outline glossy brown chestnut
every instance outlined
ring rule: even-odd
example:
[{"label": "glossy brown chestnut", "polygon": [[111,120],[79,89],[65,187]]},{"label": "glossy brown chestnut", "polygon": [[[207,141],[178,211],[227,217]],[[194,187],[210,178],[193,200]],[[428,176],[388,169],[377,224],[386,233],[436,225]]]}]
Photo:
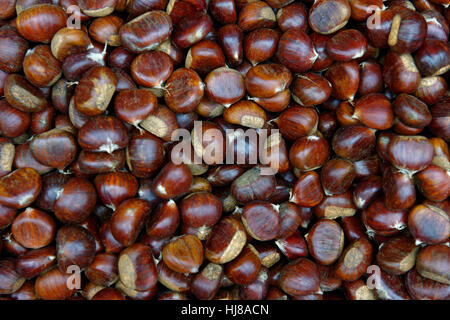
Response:
[{"label": "glossy brown chestnut", "polygon": [[351,15],[352,10],[348,2],[349,1],[341,0],[336,1],[328,0],[319,0],[321,1],[316,1],[310,9],[308,19],[310,27],[316,32],[322,34],[330,34],[335,32],[344,27],[347,23]]},{"label": "glossy brown chestnut", "polygon": [[417,255],[416,264],[416,270],[421,276],[438,282],[443,284],[450,285],[450,280],[448,272],[447,273],[450,259],[450,248],[444,244],[439,244],[437,245],[433,245],[427,246],[421,249]]},{"label": "glossy brown chestnut", "polygon": [[7,175],[0,178],[0,204],[16,209],[28,207],[37,197],[40,191],[42,183],[42,179],[37,171],[31,168],[19,168]]},{"label": "glossy brown chestnut", "polygon": [[431,205],[423,205],[419,204],[412,208],[408,216],[408,224],[409,230],[418,243],[425,243],[431,245],[447,242],[450,235],[450,221],[447,213],[439,208]]},{"label": "glossy brown chestnut", "polygon": [[20,12],[17,17],[16,24],[18,32],[26,39],[33,42],[38,42],[49,43],[52,39],[55,33],[66,25],[67,17],[65,10],[58,6],[49,4],[41,4],[27,8]]},{"label": "glossy brown chestnut", "polygon": [[370,264],[372,260],[372,252],[373,250],[372,245],[367,239],[361,238],[349,244],[345,250],[340,257],[337,263],[336,268],[336,275],[340,278],[345,281],[354,281],[358,279],[365,273],[367,268]]},{"label": "glossy brown chestnut", "polygon": [[104,253],[96,255],[94,259],[90,265],[86,268],[85,273],[86,277],[92,282],[98,285],[103,286],[108,286],[114,283],[118,280],[118,265],[117,267],[118,260],[116,256],[112,254]]},{"label": "glossy brown chestnut", "polygon": [[111,231],[114,238],[126,247],[128,247],[135,243],[140,232],[143,228],[147,219],[151,209],[150,205],[146,200],[134,198],[123,201],[119,204],[111,219]]},{"label": "glossy brown chestnut", "polygon": [[41,299],[46,300],[63,300],[67,299],[73,295],[76,291],[75,286],[67,286],[68,281],[70,281],[70,274],[66,274],[65,272],[61,272],[59,268],[56,267],[41,275],[36,279],[35,286],[35,292]]},{"label": "glossy brown chestnut", "polygon": [[227,216],[219,221],[213,228],[211,232],[211,235],[208,239],[205,245],[205,257],[211,262],[219,264],[223,264],[231,261],[238,256],[244,247],[247,241],[246,231],[243,225],[238,220],[231,216]]},{"label": "glossy brown chestnut", "polygon": [[308,245],[309,252],[314,259],[319,263],[323,265],[330,265],[337,261],[343,250],[344,246],[344,232],[338,223],[332,220],[324,219],[317,222],[311,229],[307,235],[306,238]]},{"label": "glossy brown chestnut", "polygon": [[119,206],[124,200],[134,197],[138,191],[138,182],[136,178],[132,175],[126,172],[113,172],[109,173],[101,174],[95,177],[94,182],[99,198],[106,206],[112,208],[113,210]]},{"label": "glossy brown chestnut", "polygon": [[11,230],[15,239],[24,247],[32,249],[37,249],[46,246],[52,242],[55,236],[56,224],[52,217],[43,211],[29,207],[15,218],[11,226]]},{"label": "glossy brown chestnut", "polygon": [[55,216],[61,221],[65,223],[79,223],[86,219],[94,209],[96,203],[97,197],[94,185],[89,181],[83,178],[74,177],[69,180],[59,192],[59,195],[54,203],[54,208]]},{"label": "glossy brown chestnut", "polygon": [[392,238],[385,242],[379,250],[376,256],[376,261],[379,266],[389,274],[396,275],[405,274],[414,267],[419,247],[414,244],[414,239],[407,237],[401,236]]},{"label": "glossy brown chestnut", "polygon": [[187,234],[173,239],[163,248],[162,255],[163,259],[169,268],[176,272],[185,273],[197,273],[203,261],[203,246],[199,239],[196,236]]},{"label": "glossy brown chestnut", "polygon": [[170,16],[165,12],[158,10],[154,10],[140,15],[132,20],[121,26],[119,32],[121,42],[125,48],[133,52],[138,53],[152,50],[159,46],[164,41],[168,38],[173,28]]},{"label": "glossy brown chestnut", "polygon": [[281,289],[288,294],[292,296],[309,295],[319,291],[320,279],[319,270],[316,264],[310,260],[305,258],[298,258],[285,266],[282,270],[279,281]]},{"label": "glossy brown chestnut", "polygon": [[58,268],[64,273],[69,273],[73,265],[77,266],[81,270],[85,269],[93,260],[95,256],[95,240],[91,233],[84,228],[76,226],[72,226],[66,225],[59,229],[56,236],[56,251],[58,264]]},{"label": "glossy brown chestnut", "polygon": [[157,272],[150,248],[142,244],[138,243],[127,248],[120,253],[119,257],[118,266],[120,281],[128,288],[140,291],[146,291],[154,288],[157,282]]}]

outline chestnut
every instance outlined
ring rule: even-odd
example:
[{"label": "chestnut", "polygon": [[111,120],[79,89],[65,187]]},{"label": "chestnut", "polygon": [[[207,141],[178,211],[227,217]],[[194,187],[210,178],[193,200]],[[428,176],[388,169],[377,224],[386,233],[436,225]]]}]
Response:
[{"label": "chestnut", "polygon": [[287,109],[282,112],[276,121],[279,129],[284,138],[294,141],[300,137],[312,135],[316,132],[319,119],[318,113],[312,108],[308,108],[295,105]]},{"label": "chestnut", "polygon": [[94,182],[98,195],[100,199],[106,206],[111,208],[114,210],[125,200],[133,197],[137,194],[138,190],[138,182],[136,178],[132,175],[128,173],[124,172],[112,172],[110,173],[100,174],[95,177]]},{"label": "chestnut", "polygon": [[325,76],[332,85],[332,96],[338,99],[343,100],[353,100],[357,92],[359,85],[360,77],[360,73],[358,64],[354,61],[348,61],[346,62],[336,62],[326,71]]},{"label": "chestnut", "polygon": [[276,18],[275,14],[272,9],[269,5],[262,1],[253,1],[245,4],[240,10],[238,18],[238,25],[242,30],[247,31],[251,31],[260,28],[269,28],[274,26],[276,22]]},{"label": "chestnut", "polygon": [[408,292],[412,298],[422,300],[445,300],[449,298],[450,294],[448,285],[439,282],[423,277],[414,269],[413,269],[406,274],[405,285]]},{"label": "chestnut", "polygon": [[374,150],[375,144],[375,135],[374,131],[366,127],[358,125],[351,125],[353,126],[340,127],[335,133],[332,140],[332,145],[333,149],[338,156],[353,161],[361,160],[371,155]]},{"label": "chestnut", "polygon": [[123,201],[116,209],[111,219],[111,231],[114,238],[123,245],[127,247],[135,243],[140,232],[143,228],[151,209],[150,205],[146,200],[133,198]]},{"label": "chestnut", "polygon": [[203,269],[203,270],[196,275],[192,280],[191,287],[191,291],[194,296],[199,299],[203,300],[207,300],[211,299],[215,296],[219,289],[221,282],[223,274],[223,267],[220,265],[212,263],[208,263]]},{"label": "chestnut", "polygon": [[450,221],[447,213],[439,208],[434,206],[420,204],[413,207],[410,212],[408,218],[408,226],[410,231],[413,236],[419,243],[434,244],[444,243],[448,240],[450,233]]},{"label": "chestnut", "polygon": [[330,34],[335,32],[339,30],[344,27],[347,23],[351,15],[351,9],[350,5],[348,1],[342,0],[335,1],[329,0],[319,0],[321,1],[316,1],[310,9],[308,18],[309,24],[314,31],[321,34]]},{"label": "chestnut", "polygon": [[290,200],[298,205],[306,207],[313,207],[320,203],[324,196],[323,190],[320,181],[318,174],[314,171],[310,171],[301,175],[295,184],[292,190],[292,196]]},{"label": "chestnut", "polygon": [[261,64],[251,68],[247,73],[245,77],[245,85],[248,93],[253,96],[265,98],[270,97],[288,88],[292,81],[292,75],[289,69],[285,66],[281,64],[271,63],[267,63],[265,64]]},{"label": "chestnut", "polygon": [[94,185],[89,181],[84,178],[77,177],[73,177],[65,183],[60,191],[54,204],[54,208],[55,216],[61,221],[65,223],[79,223],[86,219],[94,209],[96,203],[97,197]]},{"label": "chestnut", "polygon": [[328,160],[324,165],[321,171],[321,181],[324,192],[328,195],[339,194],[343,193],[349,189],[356,175],[355,170],[353,163],[347,160],[337,158],[333,158],[335,159]]},{"label": "chestnut", "polygon": [[30,205],[37,197],[40,191],[42,184],[42,180],[38,172],[31,168],[20,168],[13,171],[9,174],[0,178],[0,204],[17,209],[24,208]]},{"label": "chestnut", "polygon": [[416,53],[414,58],[417,66],[421,73],[425,76],[436,76],[444,74],[450,69],[450,54],[449,49],[445,42],[430,39],[425,41],[424,43]]},{"label": "chestnut", "polygon": [[143,131],[144,132],[135,131],[132,135],[126,150],[126,159],[128,167],[135,177],[142,177],[144,178],[152,176],[164,163],[164,156],[163,141],[149,132]]},{"label": "chestnut", "polygon": [[138,53],[152,50],[159,46],[164,41],[168,38],[173,28],[172,22],[170,16],[165,12],[158,10],[154,10],[140,15],[120,27],[119,32],[120,40],[125,48],[133,52]]},{"label": "chestnut", "polygon": [[258,253],[254,247],[250,243],[241,251],[240,255],[226,265],[224,269],[225,274],[233,283],[242,285],[251,283],[256,279],[261,269],[261,262]]},{"label": "chestnut", "polygon": [[385,83],[392,92],[397,93],[413,93],[419,87],[421,76],[412,56],[407,53],[401,55],[390,51],[385,58],[383,66],[383,76]]},{"label": "chestnut", "polygon": [[203,12],[197,11],[191,15],[183,17],[176,25],[172,34],[172,39],[175,44],[176,45],[181,48],[186,48],[191,46],[203,39],[211,30],[213,23],[211,18],[208,14]]},{"label": "chestnut", "polygon": [[318,56],[318,55],[310,38],[304,31],[297,29],[291,29],[283,33],[279,40],[277,52],[277,57],[281,63],[294,72],[303,72],[307,71],[311,68]]},{"label": "chestnut", "polygon": [[343,250],[344,246],[344,232],[338,223],[332,220],[324,219],[315,223],[306,236],[306,240],[308,244],[308,250],[312,257],[319,263],[323,265],[330,265],[337,261]]},{"label": "chestnut", "polygon": [[208,96],[211,100],[215,102],[223,105],[227,107],[237,102],[242,99],[245,94],[245,90],[244,79],[242,75],[236,70],[224,67],[216,69],[212,71],[206,76],[205,81],[206,86],[205,91]]},{"label": "chestnut", "polygon": [[323,77],[317,74],[313,73],[308,73],[298,76],[293,82],[291,88],[292,92],[292,96],[295,101],[302,106],[306,107],[310,107],[314,106],[319,105],[324,102],[330,97],[332,89],[331,83]]},{"label": "chestnut", "polygon": [[157,283],[157,272],[150,248],[142,244],[138,243],[125,249],[119,254],[118,267],[120,280],[123,284],[127,288],[139,291],[147,291],[154,288]]},{"label": "chestnut", "polygon": [[4,92],[7,102],[14,107],[22,111],[27,112],[37,112],[43,110],[47,106],[47,102],[42,92],[35,87],[30,84],[24,77],[18,74],[10,74],[7,78],[5,83]]},{"label": "chestnut", "polygon": [[100,116],[89,118],[81,128],[78,133],[78,143],[84,150],[97,152],[101,151],[111,153],[116,150],[125,148],[128,144],[129,140],[129,136],[126,128],[122,122],[116,118],[111,116],[101,115]]},{"label": "chestnut", "polygon": [[15,218],[11,226],[11,230],[14,237],[24,248],[36,249],[44,247],[51,243],[54,239],[56,226],[55,222],[51,216],[40,210],[29,207]]},{"label": "chestnut", "polygon": [[210,236],[205,244],[205,257],[211,262],[219,264],[223,264],[231,261],[238,256],[244,247],[247,241],[246,231],[243,225],[238,220],[231,216],[227,216],[219,221],[213,228]]},{"label": "chestnut", "polygon": [[85,273],[86,277],[92,282],[98,285],[103,286],[108,286],[114,283],[118,280],[118,267],[117,265],[118,261],[117,257],[113,254],[105,253],[97,254],[94,259],[90,265],[86,268]]},{"label": "chestnut", "polygon": [[320,279],[319,270],[316,264],[310,260],[305,258],[299,258],[292,261],[283,268],[281,272],[279,281],[281,289],[288,294],[292,296],[309,295],[318,292],[319,290]]},{"label": "chestnut", "polygon": [[[34,85],[40,87],[44,87],[51,86],[58,81],[62,74],[61,69],[61,63],[52,55],[50,47],[47,45],[38,45],[26,53],[23,63],[24,68],[24,72],[28,80]],[[42,72],[43,69],[46,72]]]},{"label": "chestnut", "polygon": [[248,203],[254,200],[267,200],[272,194],[275,188],[276,183],[275,178],[271,175],[262,175],[261,171],[262,167],[256,166],[244,173],[234,180],[231,186],[231,191],[233,196],[238,202],[243,203]]},{"label": "chestnut", "polygon": [[337,263],[336,268],[336,275],[340,278],[345,281],[353,281],[358,279],[364,274],[372,259],[372,244],[367,240],[362,238],[352,242],[345,250],[342,254]]},{"label": "chestnut", "polygon": [[300,257],[306,257],[308,254],[308,249],[307,244],[304,238],[298,230],[288,237],[284,239],[279,239],[274,242],[280,250],[289,260],[293,260]]},{"label": "chestnut", "polygon": [[16,266],[16,260],[9,258],[2,258],[0,261],[0,294],[10,294],[16,292],[24,283],[26,279],[24,278],[15,270]]},{"label": "chestnut", "polygon": [[84,228],[77,226],[71,226],[67,225],[59,229],[56,236],[56,247],[58,267],[63,273],[67,273],[70,266],[75,265],[82,270],[88,266],[93,261],[95,254],[95,240],[91,233]]},{"label": "chestnut", "polygon": [[417,256],[416,263],[416,271],[423,277],[448,285],[450,284],[450,281],[448,273],[448,268],[450,253],[450,248],[444,244],[437,244],[424,247],[419,252]]},{"label": "chestnut", "polygon": [[187,234],[173,239],[163,248],[162,257],[165,264],[171,269],[176,272],[185,273],[197,273],[203,261],[203,246],[200,240],[196,236]]},{"label": "chestnut", "polygon": [[26,39],[33,42],[38,42],[49,43],[57,31],[66,26],[67,16],[64,9],[56,5],[48,4],[37,4],[39,5],[32,6],[20,12],[17,17],[16,24],[18,32]]},{"label": "chestnut", "polygon": [[91,68],[87,73],[85,73],[79,82],[75,90],[74,97],[74,105],[80,112],[88,116],[102,115],[108,106],[116,89],[117,83],[117,77],[109,68],[100,66]]},{"label": "chestnut", "polygon": [[300,29],[303,31],[307,31],[308,26],[307,15],[307,11],[303,3],[295,2],[296,3],[291,3],[281,7],[277,12],[277,23],[280,29],[285,33],[288,29],[295,28]]},{"label": "chestnut", "polygon": [[187,192],[192,182],[192,174],[187,165],[183,164],[177,165],[171,162],[162,168],[160,172],[155,178],[153,182],[152,190],[154,194],[163,199],[169,200],[176,197],[181,195],[186,192]]},{"label": "chestnut", "polygon": [[42,164],[47,166],[56,168],[61,170],[72,163],[75,158],[77,150],[76,141],[72,134],[66,131],[59,129],[52,129],[52,130],[42,133],[34,137],[30,144],[30,150],[34,157]]},{"label": "chestnut", "polygon": [[59,268],[54,268],[41,275],[36,279],[35,286],[35,292],[41,299],[46,300],[64,300],[69,298],[76,292],[76,288],[67,286],[68,281],[70,281],[70,274],[60,271]]},{"label": "chestnut", "polygon": [[381,246],[376,256],[376,261],[379,266],[388,273],[392,275],[398,275],[405,274],[414,267],[419,247],[415,245],[413,238],[403,236],[399,236],[390,239]]},{"label": "chestnut", "polygon": [[242,211],[241,219],[248,233],[255,239],[261,241],[267,241],[276,238],[280,230],[280,217],[277,207],[267,202],[259,201],[254,201],[251,203],[246,205]]},{"label": "chestnut", "polygon": [[[244,57],[243,40],[244,36],[243,32],[240,27],[234,24],[229,24],[222,27],[218,30],[218,41],[222,49],[227,61],[229,65],[234,67],[242,64]],[[249,68],[251,67],[249,64]]]},{"label": "chestnut", "polygon": [[150,218],[147,223],[147,235],[158,238],[163,238],[171,236],[174,234],[179,225],[180,217],[179,211],[177,205],[173,200],[171,200],[164,202],[160,203],[156,208],[155,212],[153,212]]},{"label": "chestnut", "polygon": [[158,280],[160,283],[169,289],[178,292],[189,292],[190,288],[193,277],[193,275],[191,274],[176,272],[169,268],[164,261],[160,261],[157,266]]},{"label": "chestnut", "polygon": [[196,106],[198,105],[204,93],[204,88],[205,86],[198,74],[194,70],[186,68],[179,68],[173,72],[166,82],[165,86],[166,90],[164,92],[164,99],[168,107],[173,111],[179,113],[188,113],[194,111]]}]

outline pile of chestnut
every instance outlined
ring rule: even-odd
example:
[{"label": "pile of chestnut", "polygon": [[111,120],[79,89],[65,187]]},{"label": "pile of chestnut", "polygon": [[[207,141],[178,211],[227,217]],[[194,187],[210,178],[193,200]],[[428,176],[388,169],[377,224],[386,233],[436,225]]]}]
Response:
[{"label": "pile of chestnut", "polygon": [[[448,144],[450,137],[450,101],[448,86],[450,65],[449,30],[450,19],[449,0],[65,0],[0,0],[0,300],[53,299],[123,300],[128,299],[312,300],[429,299],[450,300],[450,158]],[[176,152],[173,134],[180,129],[186,129],[192,138],[189,152]],[[228,129],[252,129],[260,140],[263,132],[269,136],[263,145],[249,138],[238,144],[239,134],[225,136]],[[231,142],[234,157],[244,163],[226,162],[223,152],[206,155],[205,150]],[[266,156],[256,164],[249,160],[264,149]],[[209,128],[223,132],[223,136],[206,137]],[[277,173],[264,174],[269,167]]]}]

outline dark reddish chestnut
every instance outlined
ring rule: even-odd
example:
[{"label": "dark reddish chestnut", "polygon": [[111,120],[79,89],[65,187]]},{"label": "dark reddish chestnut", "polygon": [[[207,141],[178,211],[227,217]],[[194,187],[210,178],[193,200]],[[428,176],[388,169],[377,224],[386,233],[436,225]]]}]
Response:
[{"label": "dark reddish chestnut", "polygon": [[35,249],[41,248],[51,243],[54,239],[56,226],[54,219],[46,213],[40,210],[29,207],[15,218],[11,226],[11,230],[14,237],[20,244],[26,248]]},{"label": "dark reddish chestnut", "polygon": [[186,68],[179,68],[173,72],[166,82],[164,94],[164,98],[167,105],[172,111],[179,113],[188,113],[194,111],[196,106],[198,105],[203,95],[205,86],[198,74],[194,70]]},{"label": "dark reddish chestnut", "polygon": [[119,34],[121,43],[127,49],[133,52],[138,53],[152,50],[159,46],[164,41],[168,38],[173,28],[171,19],[167,13],[157,10],[147,12],[133,19],[120,27]]},{"label": "dark reddish chestnut", "polygon": [[215,102],[223,105],[227,107],[236,102],[242,99],[245,94],[245,90],[244,79],[242,75],[236,70],[224,67],[221,67],[210,72],[205,79],[205,83],[206,87],[205,89],[206,93],[211,100]]},{"label": "dark reddish chestnut", "polygon": [[340,278],[345,281],[354,281],[360,278],[366,271],[372,260],[372,252],[373,250],[372,245],[367,239],[361,238],[350,243],[342,254],[337,263],[336,268],[336,275]]},{"label": "dark reddish chestnut", "polygon": [[281,113],[276,122],[280,131],[284,138],[288,139],[293,141],[301,137],[306,136],[312,135],[316,132],[319,119],[318,113],[316,112],[314,108],[309,108],[298,106],[292,106]]},{"label": "dark reddish chestnut", "polygon": [[61,170],[72,163],[75,158],[77,150],[76,140],[71,133],[60,129],[52,129],[52,130],[42,133],[34,137],[30,144],[30,150],[34,157],[42,164],[47,166],[56,168]]},{"label": "dark reddish chestnut", "polygon": [[344,246],[344,232],[338,223],[332,220],[324,219],[319,221],[314,225],[306,236],[309,252],[317,262],[323,265],[330,265],[337,261],[343,250]]},{"label": "dark reddish chestnut", "polygon": [[357,92],[359,85],[360,78],[359,69],[359,65],[354,61],[350,61],[348,62],[336,62],[326,71],[325,76],[332,85],[332,96],[338,99],[343,100],[353,100]]},{"label": "dark reddish chestnut", "polygon": [[280,275],[280,286],[283,291],[292,296],[309,295],[319,291],[320,279],[319,271],[317,265],[313,262],[305,258],[298,258],[285,266]]},{"label": "dark reddish chestnut", "polygon": [[114,117],[101,115],[96,117],[91,118],[80,128],[78,135],[78,144],[84,149],[88,151],[101,151],[111,153],[116,150],[121,149],[127,146],[129,141],[129,136],[126,128],[121,121]]},{"label": "dark reddish chestnut", "polygon": [[151,210],[150,204],[146,200],[133,198],[135,199],[129,199],[122,202],[120,204],[115,211],[111,219],[111,231],[114,238],[123,245],[127,247],[135,243],[140,232],[143,228]]},{"label": "dark reddish chestnut", "polygon": [[138,243],[127,248],[121,252],[119,257],[118,266],[120,281],[128,288],[140,291],[146,291],[155,287],[157,283],[157,272],[150,248],[142,244]]},{"label": "dark reddish chestnut", "polygon": [[85,273],[86,277],[92,282],[98,285],[103,286],[108,286],[114,283],[118,280],[118,260],[116,256],[112,254],[106,253],[102,253],[97,255],[96,255],[94,259],[90,265],[86,268]]},{"label": "dark reddish chestnut", "polygon": [[292,260],[301,257],[306,257],[308,254],[308,249],[307,244],[304,238],[298,230],[288,237],[284,239],[280,239],[275,241],[275,243],[283,254],[290,260]]},{"label": "dark reddish chestnut", "polygon": [[176,272],[185,273],[197,273],[203,261],[203,246],[200,240],[196,236],[187,234],[173,239],[163,248],[162,255],[165,264],[171,269]]},{"label": "dark reddish chestnut", "polygon": [[416,264],[416,270],[421,276],[438,282],[443,284],[450,285],[450,278],[448,272],[450,257],[450,249],[447,245],[443,244],[439,244],[437,245],[433,245],[427,246],[421,249],[417,255]]},{"label": "dark reddish chestnut", "polygon": [[413,207],[410,212],[408,218],[408,226],[411,233],[416,240],[421,243],[425,243],[431,245],[447,242],[450,235],[450,221],[447,213],[439,208],[431,205],[422,205],[420,204]]},{"label": "dark reddish chestnut", "polygon": [[86,179],[77,177],[73,177],[68,181],[60,191],[54,204],[54,208],[55,216],[61,221],[65,223],[79,223],[86,219],[94,209],[97,198],[94,185]]},{"label": "dark reddish chestnut", "polygon": [[98,196],[103,203],[114,210],[125,200],[133,197],[137,194],[138,190],[138,182],[136,178],[132,175],[126,172],[113,172],[97,175],[94,180],[94,184],[96,188]]},{"label": "dark reddish chestnut", "polygon": [[95,240],[91,233],[82,227],[74,226],[70,226],[66,225],[58,230],[56,238],[56,248],[58,264],[58,268],[64,273],[71,273],[70,269],[74,266],[78,267],[81,270],[85,269],[93,260],[95,256]]},{"label": "dark reddish chestnut", "polygon": [[37,197],[41,189],[42,180],[38,172],[31,168],[19,168],[7,175],[0,178],[0,204],[17,209],[29,206]]},{"label": "dark reddish chestnut", "polygon": [[344,27],[347,23],[351,15],[352,10],[348,2],[349,1],[341,0],[336,1],[330,0],[319,0],[321,1],[316,1],[310,9],[308,18],[309,24],[314,31],[321,34],[330,34],[335,32],[339,30]]},{"label": "dark reddish chestnut", "polygon": [[262,1],[253,1],[245,4],[241,9],[239,13],[238,22],[239,27],[243,30],[248,32],[256,29],[264,27],[268,28],[273,27],[276,23],[276,18],[275,14],[272,9],[269,5]]},{"label": "dark reddish chestnut", "polygon": [[420,248],[414,244],[414,239],[407,237],[401,236],[390,239],[382,245],[377,254],[376,261],[379,266],[389,274],[396,275],[404,274],[413,268],[415,264],[417,254]]},{"label": "dark reddish chestnut", "polygon": [[219,221],[214,227],[211,232],[211,235],[205,245],[205,257],[210,261],[214,263],[223,264],[231,261],[238,256],[244,247],[247,241],[246,231],[243,225],[238,220],[231,216],[228,216]]},{"label": "dark reddish chestnut", "polygon": [[18,32],[26,39],[33,42],[40,42],[49,43],[58,30],[66,26],[67,20],[67,16],[64,9],[56,5],[46,4],[40,4],[38,5],[32,6],[20,12],[17,17],[16,24]]},{"label": "dark reddish chestnut", "polygon": [[184,17],[175,27],[172,36],[173,41],[177,46],[181,48],[185,48],[189,47],[203,39],[211,30],[213,23],[211,17],[207,14],[203,12],[195,12],[194,14]]},{"label": "dark reddish chestnut", "polygon": [[280,218],[278,210],[278,207],[267,202],[259,201],[254,201],[243,208],[241,219],[248,233],[255,239],[261,241],[267,241],[276,238],[280,231]]}]

